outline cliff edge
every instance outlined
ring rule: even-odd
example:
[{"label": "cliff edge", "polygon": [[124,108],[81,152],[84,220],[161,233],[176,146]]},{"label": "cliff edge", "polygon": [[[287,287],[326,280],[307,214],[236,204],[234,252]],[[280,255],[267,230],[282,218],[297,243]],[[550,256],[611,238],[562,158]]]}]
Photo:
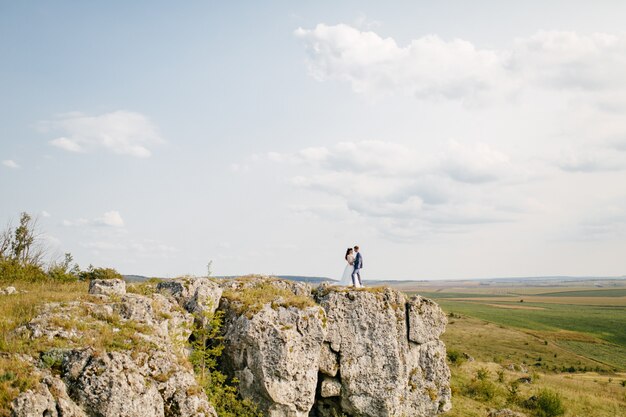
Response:
[{"label": "cliff edge", "polygon": [[[436,303],[418,296],[407,298],[403,293],[387,288],[354,289],[324,285],[314,288],[306,284],[265,277],[254,277],[232,280],[189,278],[160,282],[153,291],[142,295],[126,293],[124,281],[93,281],[90,285],[91,300],[60,304],[47,304],[37,317],[17,330],[48,347],[57,344],[64,348],[46,348],[38,358],[24,357],[42,378],[38,386],[19,395],[12,403],[14,417],[45,416],[49,417],[216,416],[216,412],[196,380],[188,359],[192,323],[219,309],[224,313],[223,334],[225,348],[219,365],[228,375],[238,378],[240,394],[256,403],[264,414],[271,417],[329,417],[337,415],[378,417],[393,416],[432,416],[451,409],[451,397],[445,347],[439,338],[445,329],[446,317]],[[110,333],[106,344],[98,346],[95,341]]]}]

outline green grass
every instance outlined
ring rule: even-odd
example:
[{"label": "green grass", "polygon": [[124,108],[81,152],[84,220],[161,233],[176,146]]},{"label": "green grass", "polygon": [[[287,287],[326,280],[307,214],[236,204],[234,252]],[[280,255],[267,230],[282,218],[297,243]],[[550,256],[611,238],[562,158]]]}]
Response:
[{"label": "green grass", "polygon": [[610,307],[579,305],[574,306],[548,303],[514,303],[498,302],[498,304],[517,306],[542,308],[538,310],[510,309],[500,308],[478,302],[452,301],[441,299],[437,301],[445,311],[465,314],[485,320],[504,325],[524,329],[544,331],[554,331],[565,330],[586,333],[606,341],[626,348],[626,307]]},{"label": "green grass", "polygon": [[550,292],[535,294],[537,296],[553,296],[576,297],[621,297],[626,296],[626,288],[620,288],[616,289],[598,289],[586,290],[566,291]]},{"label": "green grass", "polygon": [[[502,308],[480,302],[451,300],[443,298],[436,300],[445,311],[470,316],[501,325],[535,332],[545,338],[578,355],[589,358],[618,370],[626,370],[626,307],[610,307],[583,305],[569,305],[549,303],[527,303],[497,301],[497,304],[510,307],[537,308],[532,309]],[[583,365],[574,365],[575,370]]]},{"label": "green grass", "polygon": [[491,294],[475,293],[453,292],[419,292],[415,293],[425,297],[435,299],[465,298],[495,298],[504,296],[501,294]]},{"label": "green grass", "polygon": [[[441,336],[449,352],[459,352],[461,359],[465,352],[476,360],[458,360],[450,366],[452,375],[451,383],[453,409],[442,416],[449,417],[484,417],[488,408],[508,408],[525,413],[530,417],[537,415],[536,410],[529,409],[524,405],[530,397],[548,389],[561,397],[566,417],[592,416],[597,417],[626,416],[626,389],[620,382],[626,378],[626,374],[614,374],[591,358],[579,355],[568,348],[546,340],[542,332],[528,332],[463,315],[451,317],[445,333]],[[532,384],[518,384],[515,396],[511,397],[510,390],[517,378],[531,376]],[[580,369],[594,369],[599,364],[604,373],[588,372],[579,372]],[[575,372],[559,372],[560,368],[574,368]],[[508,365],[515,365],[515,370],[510,370]]]}]

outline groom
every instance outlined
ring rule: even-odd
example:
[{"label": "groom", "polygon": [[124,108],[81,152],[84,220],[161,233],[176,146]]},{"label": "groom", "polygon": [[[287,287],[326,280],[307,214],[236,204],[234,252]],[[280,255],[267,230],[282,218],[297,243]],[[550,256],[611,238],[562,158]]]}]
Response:
[{"label": "groom", "polygon": [[[352,282],[354,287],[361,287],[362,285],[360,271],[363,267],[363,263],[362,256],[359,251],[359,246],[354,246],[354,252],[356,253],[354,263],[354,269],[352,275]],[[358,286],[357,284],[358,281]]]}]

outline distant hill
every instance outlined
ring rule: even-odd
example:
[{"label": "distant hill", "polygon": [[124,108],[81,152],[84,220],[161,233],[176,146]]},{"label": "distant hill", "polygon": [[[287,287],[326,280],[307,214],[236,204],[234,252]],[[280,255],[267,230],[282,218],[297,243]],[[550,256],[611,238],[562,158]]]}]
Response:
[{"label": "distant hill", "polygon": [[337,282],[337,280],[325,277],[313,277],[301,276],[283,275],[279,275],[278,278],[294,281],[303,282],[314,284],[318,284],[324,282]]},{"label": "distant hill", "polygon": [[149,277],[144,276],[140,275],[134,275],[130,274],[128,275],[122,275],[125,281],[130,282],[142,282],[147,280],[151,278]]},{"label": "distant hill", "polygon": [[[278,275],[277,277],[282,279],[301,282],[304,282],[312,284],[318,284],[324,282],[336,282],[336,280],[325,277],[293,276],[295,275]],[[137,282],[142,282],[147,280],[151,278],[146,276],[129,274],[123,275],[123,276],[126,281],[130,283]],[[237,278],[240,276],[218,276],[215,278],[223,278],[228,279]]]}]

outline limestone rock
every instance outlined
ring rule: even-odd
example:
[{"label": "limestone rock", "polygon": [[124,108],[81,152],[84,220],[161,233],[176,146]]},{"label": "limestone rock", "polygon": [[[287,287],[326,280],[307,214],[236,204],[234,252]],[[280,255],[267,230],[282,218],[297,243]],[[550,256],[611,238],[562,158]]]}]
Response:
[{"label": "limestone rock", "polygon": [[89,293],[93,295],[124,295],[126,292],[126,284],[124,280],[120,279],[94,279],[89,281]]},{"label": "limestone rock", "polygon": [[327,377],[322,380],[320,391],[320,394],[322,398],[336,397],[340,396],[341,392],[341,382],[336,379]]},{"label": "limestone rock", "polygon": [[407,306],[408,312],[409,340],[416,343],[420,344],[439,339],[440,335],[444,332],[447,323],[447,319],[443,311],[431,300],[419,296],[415,296],[408,301]]},{"label": "limestone rock", "polygon": [[15,399],[12,402],[12,415],[15,417],[58,417],[55,400],[45,384],[41,383],[33,390],[29,390],[22,393]]},{"label": "limestone rock", "polygon": [[220,285],[208,278],[181,278],[174,280],[160,282],[157,286],[157,290],[171,294],[183,308],[192,313],[213,313],[218,307],[221,296],[223,291]]},{"label": "limestone rock", "polygon": [[[429,416],[448,410],[451,406],[449,381],[450,375],[446,362],[445,346],[437,339],[443,328],[437,326],[428,332],[428,324],[424,324],[413,336],[419,335],[420,344],[414,343],[410,336],[410,323],[434,322],[434,320],[421,320],[421,317],[442,317],[443,313],[436,304],[419,300],[407,301],[402,293],[389,289],[351,290],[325,289],[317,294],[317,300],[327,313],[327,332],[326,339],[333,351],[338,352],[341,387],[341,398],[336,404],[335,412],[371,417],[400,415]],[[323,412],[318,409],[318,415],[330,415],[328,409]]]},{"label": "limestone rock", "polygon": [[4,293],[7,295],[12,295],[16,293],[17,292],[15,287],[9,286],[8,286],[4,289]]},{"label": "limestone rock", "polygon": [[[65,349],[54,349],[43,354],[39,366],[45,369],[45,363],[53,363],[60,374],[60,378],[48,376],[37,391],[22,393],[13,403],[13,411],[16,417],[29,416],[32,409],[41,417],[49,407],[52,416],[75,417],[93,416],[106,417],[140,416],[145,417],[181,417],[185,416],[216,417],[215,411],[196,381],[192,370],[184,364],[183,343],[189,336],[193,317],[159,293],[150,297],[133,294],[125,294],[112,300],[104,296],[102,303],[83,302],[49,303],[42,308],[39,315],[20,330],[33,339],[42,338],[64,339],[70,347]],[[78,346],[88,344],[89,329],[102,329],[113,332],[121,331],[122,326],[136,335],[135,341],[124,350],[114,351],[98,350]],[[76,327],[78,316],[82,325]]]},{"label": "limestone rock", "polygon": [[272,417],[307,417],[315,399],[317,383],[320,351],[324,337],[323,314],[317,306],[301,309],[294,307],[273,307],[269,303],[250,318],[229,308],[228,302],[223,302],[222,306],[227,312],[225,324],[225,363],[232,374],[239,379],[241,394],[259,404],[261,409]]},{"label": "limestone rock", "polygon": [[337,353],[332,351],[328,343],[323,343],[321,347],[319,364],[319,368],[320,372],[324,374],[332,377],[336,376],[339,368],[339,362]]}]

